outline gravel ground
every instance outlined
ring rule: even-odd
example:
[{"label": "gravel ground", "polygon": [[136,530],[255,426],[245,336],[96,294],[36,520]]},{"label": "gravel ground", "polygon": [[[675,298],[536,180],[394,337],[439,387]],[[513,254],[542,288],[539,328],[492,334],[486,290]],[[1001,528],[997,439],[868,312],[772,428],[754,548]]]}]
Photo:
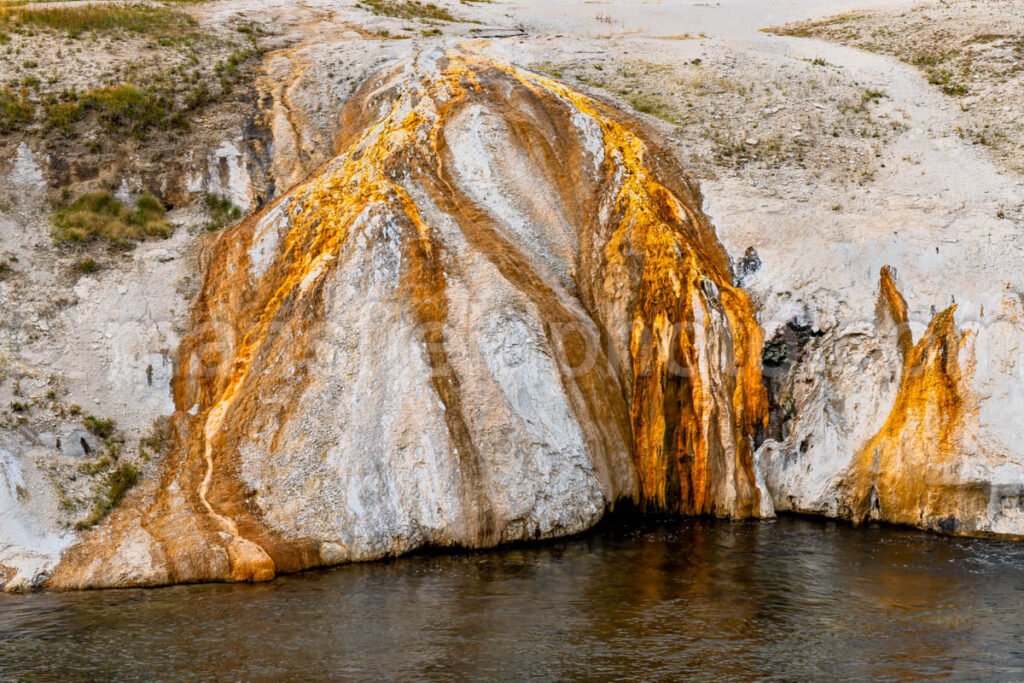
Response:
[{"label": "gravel ground", "polygon": [[847,13],[830,18],[788,24],[771,30],[781,35],[813,37],[895,57],[920,69],[931,84],[955,100],[964,113],[965,122],[958,130],[971,143],[988,148],[1002,166],[1024,174],[1024,118],[1021,114],[1021,94],[1024,90],[1024,4],[1015,0],[984,0],[970,3],[952,2],[930,3],[907,9]]}]

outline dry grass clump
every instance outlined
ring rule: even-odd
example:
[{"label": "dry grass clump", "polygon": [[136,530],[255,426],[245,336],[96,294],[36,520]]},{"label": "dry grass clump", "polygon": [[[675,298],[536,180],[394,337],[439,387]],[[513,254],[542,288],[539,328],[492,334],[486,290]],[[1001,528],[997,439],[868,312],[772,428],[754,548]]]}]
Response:
[{"label": "dry grass clump", "polygon": [[2,89],[0,93],[0,133],[9,133],[31,123],[34,117],[35,107],[28,97],[27,92],[23,91],[20,95],[8,89]]},{"label": "dry grass clump", "polygon": [[74,273],[81,275],[93,274],[103,269],[102,264],[90,257],[86,257],[75,262],[71,268]]},{"label": "dry grass clump", "polygon": [[165,94],[141,88],[131,84],[123,84],[115,86],[104,86],[91,89],[83,93],[69,92],[64,101],[56,103],[47,108],[45,122],[48,129],[70,133],[77,122],[92,114],[111,132],[140,137],[149,129],[164,128],[170,125],[178,127],[185,125],[185,119],[175,115],[173,99]]},{"label": "dry grass clump", "polygon": [[836,28],[853,33],[855,29],[847,26],[857,21],[870,16],[870,12],[864,11],[850,11],[824,18],[824,19],[801,21],[781,26],[770,27],[759,29],[763,32],[781,36],[802,37],[819,37],[822,30],[826,28]]},{"label": "dry grass clump", "polygon": [[24,27],[34,27],[64,31],[71,37],[78,37],[84,33],[92,31],[111,31],[122,30],[131,32],[164,35],[172,34],[187,30],[195,25],[195,20],[183,13],[166,7],[126,3],[80,4],[53,6],[4,3],[0,8],[0,26],[13,29]]},{"label": "dry grass clump", "polygon": [[434,3],[417,0],[358,0],[357,7],[381,16],[386,16],[404,19],[453,22],[458,20],[449,10]]},{"label": "dry grass clump", "polygon": [[166,210],[157,199],[147,194],[140,197],[133,210],[122,204],[108,192],[95,192],[80,196],[67,207],[55,213],[53,217],[53,234],[55,241],[62,243],[82,244],[98,240],[104,240],[122,247],[152,237],[167,238],[172,232],[172,228],[164,218]]}]

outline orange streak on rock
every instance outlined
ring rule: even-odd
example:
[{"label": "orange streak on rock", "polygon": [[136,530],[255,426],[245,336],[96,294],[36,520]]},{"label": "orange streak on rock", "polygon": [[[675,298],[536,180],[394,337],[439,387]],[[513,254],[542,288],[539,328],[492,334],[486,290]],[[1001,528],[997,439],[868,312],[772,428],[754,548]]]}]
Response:
[{"label": "orange streak on rock", "polygon": [[[574,227],[596,255],[592,271],[574,274],[597,331],[613,341],[600,369],[575,378],[566,366],[569,353],[586,354],[561,340],[562,389],[573,394],[576,414],[597,452],[632,429],[632,452],[645,508],[686,514],[757,515],[760,506],[752,465],[751,432],[767,415],[760,368],[762,337],[750,300],[732,281],[728,257],[699,208],[699,194],[683,182],[675,192],[656,179],[657,154],[606,106],[553,81],[464,50],[453,50],[421,73],[414,62],[409,73],[394,69],[363,89],[343,118],[361,132],[344,132],[341,155],[272,206],[212,241],[204,288],[196,304],[193,332],[184,340],[175,385],[180,451],[170,458],[148,504],[140,498],[111,517],[102,531],[85,542],[56,585],[114,585],[219,579],[255,581],[325,562],[317,542],[268,529],[240,474],[243,443],[257,439],[271,458],[286,450],[277,442],[306,383],[302,358],[323,318],[321,291],[355,249],[355,237],[367,220],[378,218],[393,224],[403,255],[400,306],[423,326],[435,394],[443,405],[448,434],[467,489],[478,485],[475,445],[446,352],[447,283],[434,226],[428,225],[407,187],[417,186],[459,223],[466,237],[537,305],[547,326],[571,318],[563,300],[534,269],[536,260],[499,236],[486,212],[474,206],[444,166],[445,128],[464,105],[477,102],[494,108],[493,92],[525,85],[556,134],[555,145],[577,154],[580,133],[568,126],[571,114],[591,117],[600,131],[604,159],[598,179],[581,188],[559,186],[572,215],[589,217]],[[111,577],[93,558],[116,565],[116,539],[135,532],[140,519],[152,538],[153,568],[142,578]],[[483,493],[462,490],[468,523],[447,542],[482,547],[496,543],[502,533]],[[250,253],[261,220],[275,210],[287,211],[285,230],[260,275],[252,275]],[[590,424],[599,418],[615,421],[616,426]],[[558,156],[537,154],[550,165]],[[531,125],[523,116],[514,125]]]},{"label": "orange streak on rock", "polygon": [[[767,398],[761,375],[762,330],[757,324],[751,302],[743,291],[733,285],[727,257],[699,208],[686,205],[655,178],[647,162],[648,146],[622,123],[607,115],[601,104],[551,79],[492,62],[491,66],[507,71],[529,87],[547,89],[597,121],[603,134],[606,159],[615,159],[623,169],[619,189],[614,201],[615,225],[605,248],[607,288],[614,289],[639,262],[641,270],[639,290],[634,306],[630,351],[633,369],[631,406],[636,461],[642,489],[642,502],[650,508],[689,514],[757,515],[760,495],[754,482],[751,437],[754,427],[767,419]],[[727,338],[715,357],[707,356],[707,345],[714,345],[719,335]]]},{"label": "orange streak on rock", "polygon": [[[654,179],[645,162],[646,144],[623,125],[601,113],[596,102],[560,84],[471,53],[452,52],[443,73],[422,95],[444,102],[435,121],[415,107],[403,113],[400,99],[386,116],[347,151],[345,164],[300,189],[306,198],[291,212],[294,224],[281,251],[292,258],[290,268],[237,349],[229,379],[209,411],[203,428],[206,472],[199,494],[204,506],[232,537],[232,578],[262,579],[274,576],[273,560],[256,545],[239,537],[237,525],[214,509],[207,497],[214,474],[218,436],[277,313],[287,298],[311,288],[331,268],[357,219],[375,205],[397,207],[416,227],[427,250],[431,249],[430,231],[407,192],[389,177],[390,163],[422,134],[435,154],[445,112],[471,90],[479,89],[475,70],[494,69],[514,75],[520,82],[556,94],[599,123],[604,136],[605,153],[625,169],[615,202],[616,227],[604,250],[610,274],[629,271],[629,251],[636,250],[644,266],[634,316],[632,403],[635,455],[640,476],[642,502],[649,508],[691,514],[755,515],[759,501],[753,473],[750,433],[766,414],[766,402],[760,378],[760,350],[763,339],[748,298],[732,284],[726,258],[706,221]],[[732,386],[710,386],[702,345],[709,343],[702,323],[723,312],[734,347],[723,350],[731,365],[720,379]],[[721,312],[702,290],[711,281],[723,304]],[[720,413],[724,413],[728,433],[721,435]]]},{"label": "orange streak on rock", "polygon": [[872,519],[956,532],[955,520],[977,518],[988,501],[988,493],[980,486],[965,483],[955,470],[975,410],[967,381],[972,371],[971,363],[961,366],[970,335],[957,329],[955,322],[955,305],[937,314],[917,344],[913,344],[906,326],[907,317],[906,302],[894,283],[891,270],[884,267],[881,276],[879,309],[888,311],[901,330],[898,342],[904,356],[900,388],[885,424],[857,455],[844,479],[849,508],[844,515],[858,521]]},{"label": "orange streak on rock", "polygon": [[879,314],[887,316],[895,326],[897,330],[897,342],[901,355],[905,362],[913,346],[913,336],[909,326],[908,307],[905,299],[895,284],[893,271],[891,267],[885,265],[880,272],[880,292],[878,308]]}]

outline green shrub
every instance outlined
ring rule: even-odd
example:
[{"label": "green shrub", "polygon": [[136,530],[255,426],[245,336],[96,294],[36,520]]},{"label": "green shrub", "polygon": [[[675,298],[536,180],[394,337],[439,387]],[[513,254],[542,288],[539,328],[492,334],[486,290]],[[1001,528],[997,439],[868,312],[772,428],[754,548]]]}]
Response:
[{"label": "green shrub", "polygon": [[122,204],[108,192],[95,192],[80,196],[67,207],[55,213],[53,217],[53,235],[56,242],[81,244],[100,239],[109,241],[121,246],[152,237],[166,238],[170,236],[172,228],[164,218],[166,211],[160,201],[150,195],[144,195],[138,200],[134,209],[130,209]]},{"label": "green shrub", "polygon": [[87,415],[83,420],[83,424],[89,432],[103,439],[108,438],[113,435],[115,428],[115,424],[113,420],[108,418],[101,418],[91,415]]},{"label": "green shrub", "polygon": [[862,92],[861,101],[864,105],[877,103],[887,96],[885,92],[881,90],[871,88],[867,88]]},{"label": "green shrub", "polygon": [[638,111],[674,123],[675,119],[670,106],[663,98],[656,94],[645,94],[641,93],[627,98],[631,106]]},{"label": "green shrub", "polygon": [[109,456],[104,455],[94,461],[89,461],[82,463],[78,466],[78,472],[89,476],[93,476],[109,468],[112,462]]},{"label": "green shrub", "polygon": [[233,204],[229,199],[213,194],[206,194],[204,200],[213,222],[206,228],[209,230],[215,230],[239,219],[242,214],[241,209]]},{"label": "green shrub", "polygon": [[143,460],[148,461],[151,457],[164,455],[172,443],[172,434],[171,423],[168,417],[164,416],[156,419],[151,426],[147,434],[140,438],[139,445],[139,452]]},{"label": "green shrub", "polygon": [[201,82],[190,90],[185,96],[183,103],[186,109],[190,111],[198,109],[211,102],[214,98],[212,92],[205,82]]},{"label": "green shrub", "polygon": [[116,469],[108,473],[104,479],[102,488],[98,495],[88,516],[77,524],[76,528],[80,530],[88,529],[98,523],[118,505],[127,491],[137,482],[139,474],[137,468],[133,465],[127,463],[121,465]]}]

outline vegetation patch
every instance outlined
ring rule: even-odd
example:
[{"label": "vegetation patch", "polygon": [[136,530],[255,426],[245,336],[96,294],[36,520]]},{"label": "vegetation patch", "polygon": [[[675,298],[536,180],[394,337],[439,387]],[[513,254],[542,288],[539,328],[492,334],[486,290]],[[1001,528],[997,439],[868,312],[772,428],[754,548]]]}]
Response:
[{"label": "vegetation patch", "polygon": [[1018,106],[1013,106],[1024,86],[1024,19],[1018,13],[998,11],[975,3],[930,3],[901,9],[869,11],[812,21],[801,22],[767,30],[781,35],[814,37],[894,57],[919,69],[931,86],[957,101],[966,121],[957,130],[966,140],[989,148],[995,160],[1017,172],[1024,172],[1024,156],[1021,152],[1023,121]]},{"label": "vegetation patch", "polygon": [[211,231],[219,229],[241,218],[242,214],[241,209],[233,204],[230,199],[214,194],[205,194],[204,201],[212,220],[212,222],[206,228]]},{"label": "vegetation patch", "polygon": [[23,89],[21,93],[16,93],[9,89],[0,90],[0,133],[9,133],[19,129],[31,123],[34,117],[35,107],[29,99],[27,90]]},{"label": "vegetation patch", "polygon": [[969,87],[962,81],[957,79],[953,72],[947,69],[925,68],[929,83],[940,87],[944,94],[952,96],[962,96],[969,94]]},{"label": "vegetation patch", "polygon": [[820,20],[804,21],[777,27],[762,28],[762,32],[783,36],[802,37],[820,37],[821,32],[826,29],[834,29],[838,27],[844,27],[870,14],[863,11],[853,11],[836,15]]},{"label": "vegetation patch", "polygon": [[113,435],[115,429],[115,425],[112,419],[105,418],[101,418],[91,415],[87,415],[83,420],[83,424],[89,432],[103,439],[106,439]]},{"label": "vegetation patch", "polygon": [[671,123],[676,123],[677,119],[673,114],[671,107],[664,99],[657,94],[652,92],[633,94],[627,97],[629,103],[636,111],[651,115]]},{"label": "vegetation patch", "polygon": [[146,194],[139,198],[134,209],[124,206],[108,192],[96,192],[80,196],[67,207],[56,212],[53,217],[53,237],[59,243],[82,244],[98,240],[105,240],[120,246],[125,246],[138,241],[153,237],[166,238],[172,233],[172,228],[164,218],[166,211],[161,202],[151,195]]},{"label": "vegetation patch", "polygon": [[94,4],[90,3],[34,6],[26,4],[16,5],[5,3],[0,14],[0,27],[10,30],[35,27],[64,31],[73,39],[87,32],[100,31],[125,31],[155,35],[172,35],[184,32],[196,25],[195,20],[182,12],[162,6],[122,3],[108,3]]},{"label": "vegetation patch", "polygon": [[64,101],[53,104],[47,109],[46,124],[48,128],[70,133],[76,123],[92,114],[112,133],[140,138],[150,129],[161,129],[170,125],[182,127],[186,124],[185,118],[175,115],[173,99],[164,94],[142,89],[130,83],[114,86],[105,86],[91,89],[81,94],[70,92],[65,95]]},{"label": "vegetation patch", "polygon": [[668,40],[683,41],[707,38],[707,35],[703,33],[698,34],[686,33],[679,33],[681,34],[659,35],[654,37],[655,39],[662,40]]},{"label": "vegetation patch", "polygon": [[[589,60],[533,63],[530,68],[564,80],[609,92],[629,104],[635,111],[654,116],[671,125],[672,139],[684,141],[694,173],[704,177],[715,177],[723,171],[742,172],[748,168],[823,168],[841,182],[869,182],[879,161],[878,147],[902,124],[876,116],[875,106],[887,96],[880,90],[856,87],[812,60],[798,67],[802,78],[797,80],[769,73],[755,83],[736,81],[718,62],[701,58],[680,64],[634,60],[600,62]],[[827,92],[832,104],[823,104]]]},{"label": "vegetation patch", "polygon": [[101,270],[102,268],[101,264],[92,258],[84,258],[75,262],[72,267],[74,272],[83,275],[95,273]]},{"label": "vegetation patch", "polygon": [[96,460],[82,463],[78,468],[79,473],[89,476],[94,476],[108,469],[112,462],[109,456],[104,455]]},{"label": "vegetation patch", "polygon": [[565,78],[565,65],[544,61],[538,62],[533,63],[528,67],[533,71],[540,74],[545,74],[560,80]]},{"label": "vegetation patch", "polygon": [[[971,76],[971,55],[967,45],[997,42],[1003,38],[1002,34],[983,34],[968,39],[960,46],[939,30],[927,41],[902,40],[895,32],[874,29],[872,25],[880,18],[869,12],[856,12],[813,21],[805,21],[764,30],[778,35],[816,38],[836,41],[865,49],[891,54],[920,68],[926,75],[930,84],[938,86],[945,94],[958,97],[967,95],[970,91],[968,82]],[[959,68],[952,68],[948,65],[955,62]]]},{"label": "vegetation patch", "polygon": [[161,416],[154,421],[149,430],[139,441],[139,453],[142,460],[147,461],[154,457],[160,457],[168,451],[172,442],[171,420],[165,416]]},{"label": "vegetation patch", "polygon": [[96,525],[119,504],[128,490],[138,481],[139,471],[133,464],[124,463],[108,473],[104,478],[99,492],[87,517],[76,524],[77,530],[84,530]]},{"label": "vegetation patch", "polygon": [[431,2],[422,2],[418,0],[359,0],[355,6],[378,15],[413,20],[453,22],[458,20],[448,9]]},{"label": "vegetation patch", "polygon": [[[253,46],[244,46],[231,52],[227,57],[217,62],[205,73],[197,66],[191,69],[186,65],[177,65],[165,73],[141,75],[147,85],[125,82],[115,85],[104,85],[81,91],[66,89],[59,93],[50,93],[45,98],[44,128],[49,132],[58,131],[70,136],[75,134],[79,123],[87,121],[101,124],[109,137],[116,139],[134,139],[150,142],[150,134],[187,129],[193,113],[225,96],[244,76],[244,66],[260,52]],[[199,58],[192,57],[197,65]]]}]

